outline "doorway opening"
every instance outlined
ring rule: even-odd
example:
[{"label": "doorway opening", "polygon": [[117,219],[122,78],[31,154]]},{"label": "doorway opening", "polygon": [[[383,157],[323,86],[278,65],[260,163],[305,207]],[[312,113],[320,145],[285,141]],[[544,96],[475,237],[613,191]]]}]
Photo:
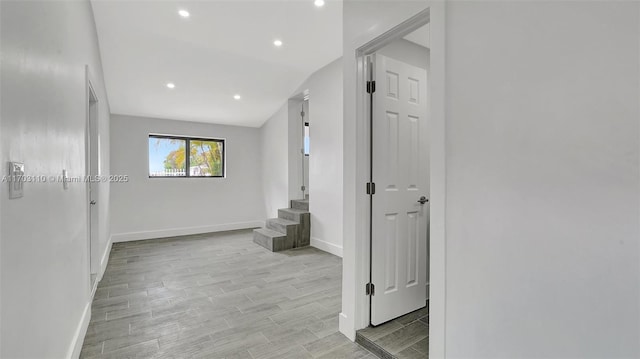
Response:
[{"label": "doorway opening", "polygon": [[302,163],[302,184],[301,188],[302,192],[302,198],[307,199],[309,198],[309,167],[310,145],[310,133],[309,110],[309,98],[306,94],[303,103],[302,101],[301,110],[302,140],[302,147],[301,151]]},{"label": "doorway opening", "polygon": [[90,282],[90,290],[92,294],[97,286],[97,279],[100,267],[99,244],[99,209],[98,205],[99,191],[99,176],[100,172],[99,155],[99,115],[98,110],[99,102],[93,86],[89,78],[88,67],[86,72],[87,100],[86,146],[86,159],[87,197],[88,201],[87,208],[88,251]]},{"label": "doorway opening", "polygon": [[[427,357],[429,350],[429,330],[428,319],[429,281],[430,167],[429,119],[430,107],[430,19],[428,9],[358,50],[364,69],[362,79],[364,116],[366,120],[368,165],[367,174],[369,256],[365,259],[369,268],[366,292],[368,299],[369,327],[356,332],[356,341],[381,357],[396,358]],[[402,337],[402,344],[393,338]]]},{"label": "doorway opening", "polygon": [[288,167],[289,183],[288,188],[289,200],[304,201],[308,201],[310,189],[309,184],[310,135],[310,107],[309,109],[310,98],[308,89],[301,92],[288,99]]}]

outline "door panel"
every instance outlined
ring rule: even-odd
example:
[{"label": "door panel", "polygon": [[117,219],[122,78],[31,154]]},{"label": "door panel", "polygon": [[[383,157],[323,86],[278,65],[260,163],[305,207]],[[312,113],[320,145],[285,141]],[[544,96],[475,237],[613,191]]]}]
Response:
[{"label": "door panel", "polygon": [[428,204],[419,204],[418,199],[422,196],[428,197],[428,162],[426,81],[427,71],[380,55],[376,55],[375,64],[376,91],[373,98],[373,180],[379,189],[373,197],[372,240],[372,282],[377,287],[372,299],[372,324],[377,325],[423,307],[426,302],[427,244]]}]

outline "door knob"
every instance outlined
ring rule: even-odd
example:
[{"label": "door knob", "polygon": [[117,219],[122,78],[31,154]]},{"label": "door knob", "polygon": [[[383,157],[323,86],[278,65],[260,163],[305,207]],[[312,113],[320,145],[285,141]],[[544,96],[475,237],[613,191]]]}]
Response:
[{"label": "door knob", "polygon": [[95,200],[91,200],[90,203],[91,205],[95,205],[96,203],[96,201]]},{"label": "door knob", "polygon": [[419,202],[420,204],[424,204],[429,201],[428,200],[425,196],[421,196],[419,200],[416,202]]}]

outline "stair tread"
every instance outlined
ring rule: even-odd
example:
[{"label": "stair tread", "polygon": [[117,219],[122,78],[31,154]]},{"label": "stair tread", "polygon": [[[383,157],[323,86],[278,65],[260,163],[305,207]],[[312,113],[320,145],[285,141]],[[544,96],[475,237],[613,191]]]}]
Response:
[{"label": "stair tread", "polygon": [[308,203],[309,201],[309,199],[294,199],[296,200],[291,200],[293,201],[303,203]]},{"label": "stair tread", "polygon": [[270,218],[269,221],[276,222],[283,225],[298,225],[299,223],[297,222],[281,218]]},{"label": "stair tread", "polygon": [[258,229],[254,229],[255,232],[258,232],[269,237],[275,238],[276,237],[286,237],[286,234],[269,229],[265,228],[260,228]]},{"label": "stair tread", "polygon": [[300,214],[309,213],[309,211],[307,210],[292,208],[282,208],[278,210],[280,210],[292,213]]}]

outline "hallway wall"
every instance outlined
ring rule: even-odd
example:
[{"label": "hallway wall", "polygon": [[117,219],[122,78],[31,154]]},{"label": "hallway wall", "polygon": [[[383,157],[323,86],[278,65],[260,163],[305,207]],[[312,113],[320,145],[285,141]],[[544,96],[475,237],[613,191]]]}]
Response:
[{"label": "hallway wall", "polygon": [[[91,79],[99,100],[100,142],[100,175],[109,175],[109,105],[105,90],[99,50],[90,1],[1,1],[0,6],[1,85],[0,125],[1,133],[0,148],[2,168],[5,176],[8,161],[24,162],[26,175],[56,177],[66,168],[70,177],[83,177],[85,173],[85,136],[87,91],[85,83],[85,65],[89,65]],[[87,223],[88,200],[85,182],[71,183],[65,191],[61,182],[49,180],[45,183],[24,183],[24,198],[8,199],[8,184],[0,185],[0,238],[0,319],[0,358],[67,358],[77,355],[89,319],[90,287]],[[109,183],[101,183],[100,190],[99,244],[102,255],[108,251],[109,225]]]},{"label": "hallway wall", "polygon": [[511,357],[640,358],[640,172],[639,105],[640,91],[640,3],[636,2],[464,2],[452,2],[447,9],[447,124],[447,210],[446,215],[447,251],[447,292],[447,356],[452,358]]},{"label": "hallway wall", "polygon": [[[132,240],[211,232],[244,228],[261,227],[264,221],[263,198],[261,178],[259,130],[255,128],[117,115],[112,115],[112,147],[111,168],[114,174],[129,176],[129,182],[112,184],[112,230],[114,242]],[[220,138],[225,139],[226,165],[226,178],[149,178],[148,150],[148,134],[164,134]]]},{"label": "hallway wall", "polygon": [[287,100],[278,111],[267,120],[260,129],[260,140],[261,150],[260,154],[263,179],[262,184],[264,196],[264,206],[266,215],[265,219],[277,217],[277,210],[280,208],[288,208],[290,196],[289,193],[290,174],[289,165],[290,161],[289,142],[289,117],[290,105]]},{"label": "hallway wall", "polygon": [[399,39],[394,41],[377,51],[376,53],[389,57],[408,64],[414,66],[428,70],[429,66],[429,49],[404,39]]},{"label": "hallway wall", "polygon": [[342,257],[342,209],[343,197],[342,174],[342,124],[343,120],[342,107],[342,59],[340,58],[314,73],[303,86],[309,90],[310,151],[309,162],[309,207],[311,215],[311,245]]},{"label": "hallway wall", "polygon": [[[446,264],[446,273],[435,273],[446,281],[438,296],[447,300],[435,306],[430,325],[430,354],[434,357],[467,358],[538,358],[542,357],[617,358],[640,357],[640,182],[640,32],[640,4],[636,2],[518,2],[458,1],[429,3],[445,10],[447,17],[430,19],[445,24],[446,44],[432,43],[432,61],[446,55],[445,92],[446,168],[433,175],[446,179],[446,193],[432,193],[432,197],[446,195],[446,237],[438,264]],[[359,1],[344,1],[345,88],[345,118],[355,118],[356,105],[355,49],[423,9],[428,3],[387,1],[368,8]],[[353,316],[366,310],[354,288],[361,288],[356,279],[358,274],[356,232],[363,222],[355,208],[359,194],[356,180],[358,124],[345,120],[345,225],[342,333],[353,334]],[[434,53],[436,46],[445,45],[444,53]]]}]

